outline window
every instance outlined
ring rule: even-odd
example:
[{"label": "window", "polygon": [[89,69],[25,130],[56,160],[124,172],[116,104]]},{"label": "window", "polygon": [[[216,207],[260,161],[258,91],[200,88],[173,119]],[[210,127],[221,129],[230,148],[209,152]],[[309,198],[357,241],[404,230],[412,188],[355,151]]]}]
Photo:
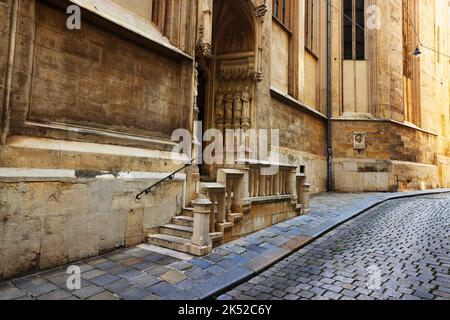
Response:
[{"label": "window", "polygon": [[317,20],[318,9],[317,0],[305,0],[305,44],[308,49],[314,53],[316,53],[317,49],[317,36],[316,38],[317,30],[317,24],[318,18]]},{"label": "window", "polygon": [[289,27],[289,0],[273,0],[273,14],[284,26]]},{"label": "window", "polygon": [[343,38],[344,44],[343,43],[344,51],[344,60],[365,60],[365,11],[365,0],[344,0],[344,6],[343,29],[344,34]]}]

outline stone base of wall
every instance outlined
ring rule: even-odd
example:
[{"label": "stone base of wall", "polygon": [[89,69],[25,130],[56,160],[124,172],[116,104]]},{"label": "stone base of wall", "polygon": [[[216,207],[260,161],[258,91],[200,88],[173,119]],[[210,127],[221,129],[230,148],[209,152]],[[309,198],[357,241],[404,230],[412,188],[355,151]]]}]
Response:
[{"label": "stone base of wall", "polygon": [[183,205],[182,195],[185,184],[185,175],[178,175],[174,181],[165,183],[154,193],[139,201],[135,199],[136,194],[166,175],[162,173],[101,173],[90,171],[0,168],[0,280],[62,265],[95,256],[125,246],[132,246],[143,242],[146,236],[146,231],[166,223],[181,212]]},{"label": "stone base of wall", "polygon": [[334,176],[335,190],[342,192],[390,192],[420,190],[437,188],[442,187],[438,166],[410,162],[392,161],[368,160],[339,158],[334,160]]},{"label": "stone base of wall", "polygon": [[252,233],[265,229],[274,225],[296,217],[301,212],[295,210],[295,205],[293,205],[290,197],[286,197],[277,201],[269,201],[267,198],[266,201],[260,201],[254,200],[248,212],[244,213],[244,219],[236,224],[232,229],[226,230],[224,237],[220,242],[222,244],[235,240]]},{"label": "stone base of wall", "polygon": [[440,187],[443,188],[449,188],[450,186],[450,158],[448,157],[442,156],[438,156],[437,159],[438,166],[439,170],[440,182]]}]

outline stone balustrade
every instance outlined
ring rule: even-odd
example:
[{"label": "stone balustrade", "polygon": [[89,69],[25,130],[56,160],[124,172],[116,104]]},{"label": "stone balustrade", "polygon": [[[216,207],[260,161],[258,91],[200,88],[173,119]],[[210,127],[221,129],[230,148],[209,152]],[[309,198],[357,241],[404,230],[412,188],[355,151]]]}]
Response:
[{"label": "stone balustrade", "polygon": [[249,181],[248,185],[250,198],[254,198],[278,196],[292,195],[295,200],[297,197],[295,181],[295,176],[296,172],[294,167],[286,166],[281,166],[273,173],[269,172],[265,172],[267,168],[267,165],[259,164],[254,164],[250,166],[249,175]]},{"label": "stone balustrade", "polygon": [[279,203],[280,212],[292,204],[292,212],[304,214],[309,214],[310,185],[306,181],[306,174],[302,165],[298,174],[296,167],[287,165],[275,167],[276,170],[268,170],[269,166],[267,163],[258,163],[254,162],[241,169],[217,169],[217,183],[201,183],[200,192],[197,200],[193,201],[194,211],[194,225],[193,236],[191,245],[193,255],[210,250],[213,240],[224,236],[225,230],[233,228],[236,222],[243,218],[246,212],[253,206],[258,210],[258,205],[266,205],[272,203]]}]

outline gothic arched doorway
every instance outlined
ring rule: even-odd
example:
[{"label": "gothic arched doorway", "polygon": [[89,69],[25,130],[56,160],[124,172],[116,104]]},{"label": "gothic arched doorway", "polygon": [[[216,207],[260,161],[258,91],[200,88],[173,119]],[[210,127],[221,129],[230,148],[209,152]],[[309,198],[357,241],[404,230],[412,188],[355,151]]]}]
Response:
[{"label": "gothic arched doorway", "polygon": [[[255,8],[252,1],[232,0],[215,0],[213,3],[211,56],[207,59],[202,58],[199,64],[205,80],[203,88],[199,79],[199,99],[202,94],[200,90],[204,90],[204,111],[199,119],[204,122],[204,130],[217,129],[223,132],[227,129],[249,129],[252,125],[251,120],[255,108],[253,99],[257,81],[259,81],[260,75],[257,71],[258,50],[256,43],[256,26]],[[221,165],[201,165],[202,175],[215,179],[216,169]]]}]

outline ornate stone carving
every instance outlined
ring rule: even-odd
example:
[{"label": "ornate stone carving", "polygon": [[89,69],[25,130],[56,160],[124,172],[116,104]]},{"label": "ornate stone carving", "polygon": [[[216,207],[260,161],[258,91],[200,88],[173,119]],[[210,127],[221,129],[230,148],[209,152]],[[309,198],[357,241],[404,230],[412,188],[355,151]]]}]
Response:
[{"label": "ornate stone carving", "polygon": [[233,123],[233,106],[234,98],[232,90],[231,86],[230,88],[229,86],[228,91],[225,97],[225,104],[226,118],[226,122],[229,123]]},{"label": "ornate stone carving", "polygon": [[195,63],[194,74],[193,93],[194,100],[193,109],[196,114],[200,113],[199,112],[198,105],[198,74],[199,76],[198,69],[198,64],[197,62]]},{"label": "ornate stone carving", "polygon": [[242,114],[243,103],[242,98],[242,93],[239,86],[237,89],[234,96],[234,121],[235,125],[239,125],[241,120]]},{"label": "ornate stone carving", "polygon": [[201,55],[207,59],[211,59],[213,57],[212,48],[211,44],[205,43],[201,44],[200,43],[198,50],[199,50]]},{"label": "ornate stone carving", "polygon": [[224,105],[224,99],[225,97],[223,92],[220,88],[216,94],[215,113],[216,123],[220,125],[221,124],[223,124],[225,119],[224,118],[225,114]]},{"label": "ornate stone carving", "polygon": [[246,53],[242,54],[238,54],[231,56],[223,57],[225,56],[218,57],[219,61],[218,75],[221,80],[244,80],[249,78],[253,78],[254,70],[254,55]]},{"label": "ornate stone carving", "polygon": [[250,33],[248,29],[242,28],[234,28],[234,30],[224,35],[223,44],[222,48],[220,53],[226,53],[241,52],[250,50],[250,46],[248,34]]},{"label": "ornate stone carving", "polygon": [[251,105],[250,102],[252,98],[251,93],[250,95],[249,87],[245,87],[243,94],[242,92],[242,97],[241,97],[243,105],[242,106],[242,121],[244,125],[249,125],[250,123],[250,114],[251,110],[250,109]]},{"label": "ornate stone carving", "polygon": [[266,14],[268,10],[267,5],[265,4],[264,4],[257,6],[255,9],[255,16],[259,19],[264,19],[264,17]]}]

